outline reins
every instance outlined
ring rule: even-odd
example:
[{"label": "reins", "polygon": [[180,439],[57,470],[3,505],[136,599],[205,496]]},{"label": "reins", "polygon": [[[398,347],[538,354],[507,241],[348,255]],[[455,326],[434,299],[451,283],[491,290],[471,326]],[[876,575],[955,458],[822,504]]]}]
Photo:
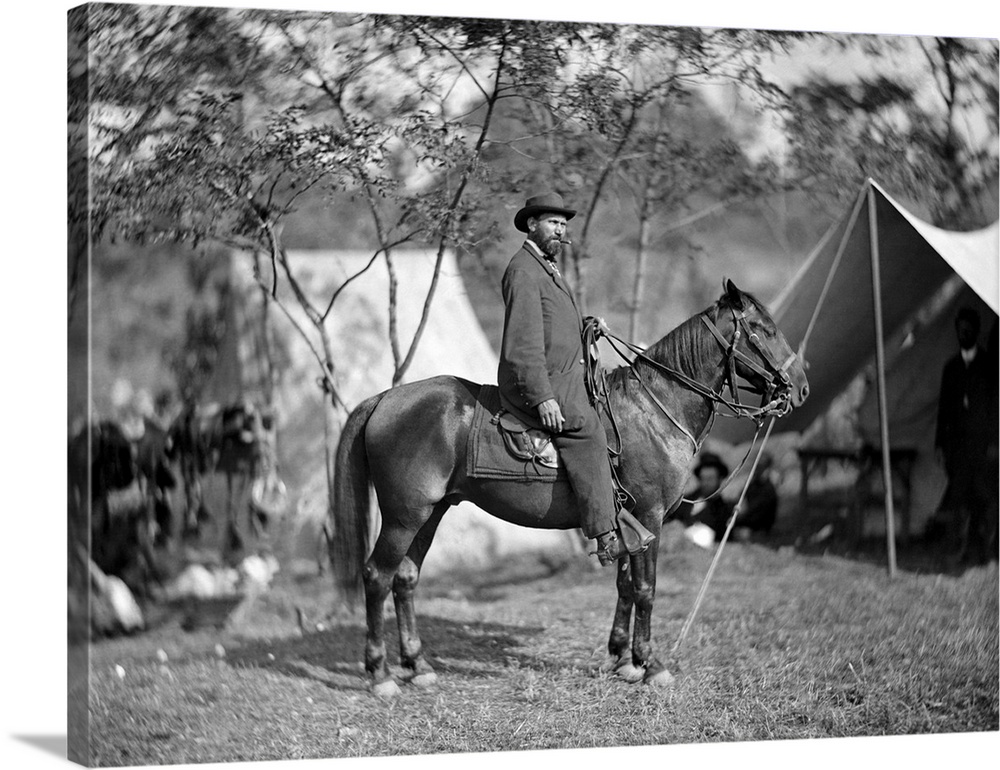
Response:
[{"label": "reins", "polygon": [[[682,497],[681,501],[692,504],[705,502],[722,493],[736,475],[740,472],[753,449],[761,428],[761,422],[754,420],[756,427],[754,436],[744,456],[733,472],[721,482],[719,487],[710,494],[703,498],[695,500],[686,497]],[[695,454],[699,454],[703,440],[696,440],[692,434],[685,428],[659,400],[636,372],[636,378],[654,404],[668,417],[675,426],[691,440],[694,446]],[[709,421],[702,436],[709,434],[718,412],[713,404],[713,410]]]},{"label": "reins", "polygon": [[757,425],[754,436],[750,443],[746,452],[734,471],[727,476],[720,484],[718,488],[711,493],[704,497],[699,499],[691,499],[685,496],[681,498],[681,502],[692,504],[697,504],[705,502],[721,494],[723,491],[740,472],[744,466],[757,441],[761,426]]},{"label": "reins", "polygon": [[[727,340],[703,312],[701,318],[726,353],[726,371],[725,380],[729,387],[732,400],[727,399],[717,392],[675,368],[649,357],[645,350],[609,332],[603,333],[615,351],[631,368],[637,379],[656,404],[694,443],[697,451],[701,445],[676,420],[652,393],[635,368],[635,361],[640,361],[667,375],[713,404],[713,421],[720,405],[730,410],[732,414],[722,413],[723,417],[749,418],[761,425],[764,417],[774,414],[780,408],[782,415],[788,411],[789,401],[787,393],[776,398],[772,397],[776,389],[775,380],[780,380],[780,384],[788,384],[787,371],[797,356],[793,353],[780,365],[774,364],[766,352],[756,342],[756,334],[752,333],[747,336],[761,356],[773,370],[773,374],[764,369],[736,348],[741,336],[741,324],[745,322],[745,314],[737,315],[733,340]],[[762,403],[755,407],[744,404],[738,399],[739,387],[734,363],[737,359],[765,380],[769,386],[762,394]],[[615,343],[620,343],[634,355],[633,359],[629,359]]]},{"label": "reins", "polygon": [[[748,339],[774,373],[768,371],[736,348],[746,324],[744,311],[737,315],[734,310],[734,333],[731,341],[725,338],[705,312],[700,315],[702,321],[720,344],[726,356],[725,382],[728,384],[732,400],[728,400],[719,393],[675,368],[662,363],[646,355],[645,349],[635,345],[600,327],[596,319],[589,318],[584,328],[584,342],[592,358],[595,354],[593,347],[600,336],[606,337],[613,350],[628,364],[632,375],[655,406],[691,441],[695,455],[700,452],[702,443],[710,431],[722,405],[732,412],[721,416],[752,419],[756,426],[755,434],[738,466],[711,494],[696,501],[683,496],[682,502],[695,503],[705,502],[722,493],[743,468],[757,441],[765,415],[779,416],[787,412],[789,405],[787,392],[775,399],[776,381],[788,385],[787,371],[796,358],[793,352],[779,367],[757,342],[755,333],[747,329]],[[634,364],[641,361],[672,378],[686,388],[712,403],[712,412],[701,437],[696,438],[660,400],[647,384]],[[767,387],[761,394],[761,404],[756,407],[740,403],[735,363],[737,359],[765,380]],[[608,449],[616,458],[621,450],[621,438],[613,411],[610,404],[603,372],[599,389],[595,373],[598,369],[592,360],[587,370],[588,391],[594,394],[601,394],[618,444],[617,450]],[[620,343],[634,355],[631,361],[616,343]]]},{"label": "reins", "polygon": [[623,443],[616,416],[612,408],[607,383],[606,374],[601,366],[597,342],[600,336],[608,334],[605,326],[602,330],[599,320],[593,317],[589,317],[585,320],[582,338],[587,358],[584,375],[586,390],[595,408],[598,403],[602,403],[615,437],[616,447],[608,446],[609,461],[613,482],[614,491],[618,508],[630,507],[630,502],[635,502],[631,495],[621,482],[618,475],[617,462],[623,450]]}]

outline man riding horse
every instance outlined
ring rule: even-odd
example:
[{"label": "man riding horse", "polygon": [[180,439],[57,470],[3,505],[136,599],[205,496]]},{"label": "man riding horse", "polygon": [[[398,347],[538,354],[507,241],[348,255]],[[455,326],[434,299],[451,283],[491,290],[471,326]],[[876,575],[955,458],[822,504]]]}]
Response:
[{"label": "man riding horse", "polygon": [[586,390],[582,318],[571,290],[561,275],[556,259],[561,252],[569,222],[577,212],[566,207],[558,193],[545,193],[528,199],[514,217],[514,227],[528,236],[519,251],[511,258],[502,280],[505,315],[498,379],[502,407],[529,425],[551,432],[580,510],[581,527],[587,537],[597,540],[597,554],[601,565],[607,565],[628,553],[641,553],[656,538],[625,510],[617,512],[605,431],[596,408],[591,403]]}]

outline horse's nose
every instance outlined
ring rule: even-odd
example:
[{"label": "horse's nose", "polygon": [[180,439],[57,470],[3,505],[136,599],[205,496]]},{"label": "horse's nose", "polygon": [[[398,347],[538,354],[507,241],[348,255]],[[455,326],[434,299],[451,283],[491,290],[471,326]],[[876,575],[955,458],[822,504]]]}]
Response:
[{"label": "horse's nose", "polygon": [[801,405],[807,399],[809,392],[809,387],[807,383],[806,383],[801,386],[798,392],[798,401],[796,405]]}]

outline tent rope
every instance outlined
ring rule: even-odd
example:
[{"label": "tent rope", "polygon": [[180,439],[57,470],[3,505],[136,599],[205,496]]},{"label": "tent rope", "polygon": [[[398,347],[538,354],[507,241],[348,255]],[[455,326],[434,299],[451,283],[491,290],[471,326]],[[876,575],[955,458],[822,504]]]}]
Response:
[{"label": "tent rope", "polygon": [[867,183],[864,189],[857,199],[849,221],[840,242],[833,261],[826,277],[825,282],[815,306],[805,333],[799,345],[797,353],[804,362],[807,344],[831,286],[833,278],[837,272],[845,252],[848,239],[853,230],[860,215],[869,185]]},{"label": "tent rope", "polygon": [[677,639],[672,649],[672,654],[676,655],[689,631],[707,592],[708,586],[719,561],[725,544],[735,523],[747,491],[774,425],[776,417],[772,416],[739,498],[731,514],[725,531],[716,551],[708,571],[703,580],[693,606],[684,623]]}]

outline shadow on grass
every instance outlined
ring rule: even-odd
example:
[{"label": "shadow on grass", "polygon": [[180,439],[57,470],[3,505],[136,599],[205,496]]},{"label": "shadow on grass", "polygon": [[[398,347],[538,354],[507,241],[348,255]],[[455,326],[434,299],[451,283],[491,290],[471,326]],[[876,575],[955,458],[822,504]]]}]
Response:
[{"label": "shadow on grass", "polygon": [[[289,639],[267,640],[243,637],[239,648],[232,651],[228,659],[231,665],[272,671],[294,678],[304,678],[319,682],[338,691],[365,691],[369,684],[363,666],[366,631],[362,622],[344,621],[324,630]],[[509,665],[531,668],[551,667],[551,662],[542,660],[522,649],[526,639],[542,633],[544,628],[507,625],[496,623],[463,623],[436,616],[419,616],[420,633],[431,664],[439,673],[473,678],[495,676]],[[385,641],[392,672],[398,674],[398,638],[394,617],[388,616]]]},{"label": "shadow on grass", "polygon": [[[837,521],[830,521],[833,531],[831,535],[819,542],[810,542],[807,536],[784,533],[776,537],[755,539],[756,544],[776,550],[793,547],[796,555],[804,557],[836,556],[860,563],[887,568],[888,562],[888,544],[885,535],[858,538],[843,532]],[[957,578],[965,574],[968,570],[984,566],[987,560],[977,561],[963,560],[955,549],[933,537],[918,535],[905,540],[898,536],[895,545],[895,560],[898,571],[916,574],[944,575]],[[825,524],[814,525],[812,534],[818,533]],[[991,560],[996,561],[995,554]]]},{"label": "shadow on grass", "polygon": [[570,580],[578,582],[595,573],[590,564],[577,557],[539,552],[518,557],[512,556],[486,569],[455,568],[421,581],[420,592],[422,599],[459,596],[471,603],[490,603],[504,600],[526,584],[540,584],[549,579],[557,579],[561,585]]},{"label": "shadow on grass", "polygon": [[[850,489],[832,488],[811,493],[808,509],[789,505],[779,515],[774,530],[767,536],[755,535],[751,541],[774,550],[792,549],[800,556],[835,556],[874,566],[888,567],[888,543],[884,532],[872,532],[871,528],[884,522],[884,508],[867,505],[860,521],[855,510],[849,510],[852,500]],[[957,536],[950,524],[935,517],[906,537],[897,523],[895,546],[896,565],[899,571],[917,574],[940,574],[951,577],[960,577],[968,570],[984,565],[988,559],[973,560],[960,558]],[[868,530],[861,537],[858,533],[859,525]],[[992,561],[998,560],[994,541]]]}]

